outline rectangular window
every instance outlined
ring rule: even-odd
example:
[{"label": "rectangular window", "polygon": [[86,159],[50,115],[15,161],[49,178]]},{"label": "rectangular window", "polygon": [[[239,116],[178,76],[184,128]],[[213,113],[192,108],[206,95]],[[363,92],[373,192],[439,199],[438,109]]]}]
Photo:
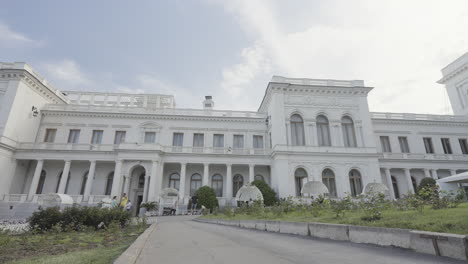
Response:
[{"label": "rectangular window", "polygon": [[423,139],[425,148],[426,152],[426,153],[430,154],[434,153],[433,145],[432,143],[432,139],[427,137],[426,137],[424,138]]},{"label": "rectangular window", "polygon": [[383,153],[384,152],[392,152],[391,149],[390,141],[388,136],[381,136],[380,139]]},{"label": "rectangular window", "polygon": [[200,133],[195,133],[193,139],[193,147],[197,147],[200,148],[204,147],[204,134]]},{"label": "rectangular window", "polygon": [[462,153],[464,154],[468,154],[468,144],[467,139],[459,139],[459,141]]},{"label": "rectangular window", "polygon": [[180,147],[184,146],[183,145],[183,133],[173,133],[173,146]]},{"label": "rectangular window", "polygon": [[222,134],[214,134],[213,141],[213,147],[216,148],[224,148],[224,135]]},{"label": "rectangular window", "polygon": [[452,154],[452,151],[450,143],[450,139],[448,138],[441,138],[441,141],[443,148],[445,154]]},{"label": "rectangular window", "polygon": [[401,151],[403,153],[410,153],[407,137],[399,136],[401,137],[398,137],[399,142]]},{"label": "rectangular window", "polygon": [[233,144],[233,148],[236,149],[243,149],[244,147],[244,136],[242,135],[234,135]]},{"label": "rectangular window", "polygon": [[53,143],[55,140],[56,133],[57,129],[46,129],[45,138],[44,137],[44,142]]},{"label": "rectangular window", "polygon": [[156,132],[145,132],[144,143],[155,143],[156,137]]},{"label": "rectangular window", "polygon": [[125,142],[126,132],[127,131],[116,131],[115,134],[114,144],[121,144]]},{"label": "rectangular window", "polygon": [[79,129],[70,129],[68,140],[68,143],[72,143],[74,144],[78,143],[79,139],[80,131]]},{"label": "rectangular window", "polygon": [[264,147],[263,136],[259,135],[254,135],[253,138],[253,148],[258,149],[263,149]]},{"label": "rectangular window", "polygon": [[103,135],[103,130],[93,130],[91,142],[91,144],[101,144]]}]

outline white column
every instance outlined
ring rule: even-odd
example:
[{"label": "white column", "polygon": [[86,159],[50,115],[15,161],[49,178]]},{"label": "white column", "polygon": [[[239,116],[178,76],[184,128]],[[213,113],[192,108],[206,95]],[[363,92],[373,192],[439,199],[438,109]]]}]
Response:
[{"label": "white column", "polygon": [[252,164],[249,164],[249,181],[250,183],[254,181],[255,176],[254,171],[254,166],[256,165]]},{"label": "white column", "polygon": [[431,169],[432,177],[436,180],[440,179],[438,178],[437,169]]},{"label": "white column", "polygon": [[150,175],[150,180],[149,184],[148,197],[150,201],[157,201],[157,197],[156,190],[158,190],[158,194],[159,194],[158,177],[157,178],[158,161],[152,161],[152,165]]},{"label": "white column", "polygon": [[409,193],[413,193],[414,195],[415,191],[413,187],[410,171],[410,169],[405,168],[404,170],[406,181],[407,179],[407,182]]},{"label": "white column", "polygon": [[28,195],[28,199],[32,199],[33,195],[37,193],[36,192],[40,178],[40,177],[42,170],[43,164],[43,160],[37,160],[37,163],[34,174],[29,191]]},{"label": "white column", "polygon": [[111,197],[117,196],[119,200],[121,196],[120,190],[121,182],[121,178],[122,160],[117,160],[115,164],[114,174],[113,179],[111,194]]},{"label": "white column", "polygon": [[209,163],[204,163],[204,172],[202,182],[202,186],[208,186],[209,178]]},{"label": "white column", "polygon": [[424,173],[426,178],[432,178],[430,172],[430,170],[428,169],[424,169]]},{"label": "white column", "polygon": [[226,198],[228,199],[232,199],[232,194],[233,196],[232,190],[232,165],[230,164],[226,164],[227,169],[226,172]]},{"label": "white column", "polygon": [[147,202],[148,200],[148,190],[150,182],[149,183],[150,179],[150,178],[147,174],[145,177],[144,187],[143,196],[143,202]]},{"label": "white column", "polygon": [[451,169],[450,172],[451,176],[456,175],[457,174],[455,169]]},{"label": "white column", "polygon": [[390,194],[390,197],[393,201],[396,198],[395,195],[393,186],[392,181],[390,170],[389,168],[384,168],[387,184],[387,186],[389,190]]},{"label": "white column", "polygon": [[70,160],[66,160],[65,163],[61,178],[59,188],[58,193],[63,194],[65,193],[67,183],[68,179],[68,177],[70,170],[71,162]]},{"label": "white column", "polygon": [[84,200],[86,201],[88,200],[91,193],[95,172],[96,165],[96,161],[95,160],[91,160],[90,162],[90,166],[87,178],[84,195]]},{"label": "white column", "polygon": [[185,195],[185,191],[186,173],[186,163],[181,163],[180,179],[179,190],[180,199],[183,201]]},{"label": "white column", "polygon": [[308,146],[312,144],[311,141],[310,132],[310,128],[308,120],[306,123],[304,120],[304,136],[305,142],[304,142],[306,146]]},{"label": "white column", "polygon": [[128,194],[127,195],[127,196],[129,195],[130,187],[131,176],[129,175],[124,175],[124,193]]},{"label": "white column", "polygon": [[290,133],[290,124],[289,120],[288,120],[285,125],[286,127],[286,133],[287,145],[290,145],[291,144]]}]

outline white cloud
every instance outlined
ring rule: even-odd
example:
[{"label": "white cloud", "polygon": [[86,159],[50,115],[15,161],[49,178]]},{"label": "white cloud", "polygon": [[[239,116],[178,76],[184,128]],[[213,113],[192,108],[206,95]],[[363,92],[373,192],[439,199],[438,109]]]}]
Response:
[{"label": "white cloud", "polygon": [[52,80],[52,83],[55,83],[60,90],[85,90],[89,88],[94,85],[90,77],[81,70],[79,65],[73,60],[67,59],[45,63],[41,66],[45,71],[46,75]]},{"label": "white cloud", "polygon": [[29,38],[23,34],[16,32],[11,29],[5,24],[0,22],[0,42],[6,42],[25,43],[31,43],[34,41]]},{"label": "white cloud", "polygon": [[[461,0],[448,3],[428,0],[412,1],[399,0],[385,1],[306,1],[293,7],[298,2],[237,0],[222,2],[227,10],[237,19],[244,30],[253,40],[255,44],[244,50],[256,50],[261,42],[262,57],[269,62],[273,74],[295,77],[349,79],[364,79],[367,85],[375,86],[369,97],[371,111],[447,113],[444,87],[434,82],[441,77],[440,69],[457,57],[468,51],[468,40],[465,36],[468,25],[468,2]],[[227,67],[239,76],[243,76],[255,83],[259,79],[265,79],[263,71],[253,70],[251,76],[242,72],[248,69],[249,64],[246,59],[242,67],[235,65]],[[236,83],[235,94],[252,93],[252,87],[247,83]],[[232,82],[232,74],[223,74],[223,84]],[[255,88],[263,91],[255,99],[258,106],[266,84]],[[295,9],[299,11],[297,17],[290,11]],[[307,16],[303,9],[309,10],[311,15]],[[244,70],[236,70],[237,66]]]}]

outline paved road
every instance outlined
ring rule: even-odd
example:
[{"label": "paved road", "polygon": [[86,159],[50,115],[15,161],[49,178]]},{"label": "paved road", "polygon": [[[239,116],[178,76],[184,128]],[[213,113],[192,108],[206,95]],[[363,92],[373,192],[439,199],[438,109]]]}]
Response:
[{"label": "paved road", "polygon": [[415,264],[422,263],[426,264],[439,263],[466,263],[466,262],[416,253],[409,250],[381,247],[320,239],[306,238],[298,236],[279,234],[197,222],[191,221],[191,216],[171,216],[158,218],[158,227],[149,237],[136,263],[161,263],[168,264],[172,263],[205,264],[217,263],[215,264],[239,264],[314,263],[357,263],[361,264],[370,263],[374,264],[387,263],[410,263]]}]

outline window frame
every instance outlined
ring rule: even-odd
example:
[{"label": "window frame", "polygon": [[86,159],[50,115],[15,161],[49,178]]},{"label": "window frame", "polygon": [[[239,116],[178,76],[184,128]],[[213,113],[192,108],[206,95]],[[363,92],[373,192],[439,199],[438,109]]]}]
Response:
[{"label": "window frame", "polygon": [[244,149],[245,142],[244,137],[245,139],[244,135],[240,134],[234,134],[233,137],[233,149],[238,149],[236,150],[243,149]]},{"label": "window frame", "polygon": [[[156,143],[156,137],[157,133],[154,131],[145,131],[144,134],[144,143],[147,144],[152,144]],[[153,135],[150,137],[148,137],[148,135]]]},{"label": "window frame", "polygon": [[318,115],[316,119],[317,133],[318,145],[321,146],[326,146],[324,147],[332,146],[332,143],[330,131],[330,123],[328,118],[324,115]]},{"label": "window frame", "polygon": [[441,142],[444,153],[445,154],[453,154],[452,148],[451,147],[450,138],[441,138]]},{"label": "window frame", "polygon": [[[297,114],[293,114],[290,118],[291,141],[291,146],[305,146],[305,135],[304,124],[304,120],[301,115]],[[297,119],[297,120],[294,119],[298,118]]]},{"label": "window frame", "polygon": [[[256,149],[264,149],[264,140],[263,142],[264,138],[263,135],[253,135],[252,140],[253,138],[253,148]],[[259,148],[259,142],[261,143],[260,146],[261,145]]]},{"label": "window frame", "polygon": [[126,131],[124,130],[118,130],[116,131],[115,132],[114,141],[114,145],[117,145],[125,143],[126,137]]},{"label": "window frame", "polygon": [[78,144],[79,142],[80,135],[81,131],[81,129],[70,129],[69,132],[68,139],[67,143],[70,144]]},{"label": "window frame", "polygon": [[408,140],[406,136],[398,136],[398,140],[400,145],[400,149],[402,153],[410,153],[410,150]]},{"label": "window frame", "polygon": [[462,154],[468,154],[468,140],[465,138],[458,138]]},{"label": "window frame", "polygon": [[[91,142],[89,143],[94,144],[102,144],[102,142],[103,134],[104,130],[93,130],[92,133]],[[94,140],[96,139],[96,136],[98,140]]]},{"label": "window frame", "polygon": [[433,154],[435,153],[433,144],[432,139],[431,137],[423,137],[423,141],[425,148],[426,154]]},{"label": "window frame", "polygon": [[347,116],[343,116],[341,120],[342,131],[343,135],[344,145],[346,147],[357,147],[357,141],[356,132],[353,119],[351,117]]},{"label": "window frame", "polygon": [[392,153],[391,143],[390,141],[390,137],[388,136],[380,136],[380,140],[382,152],[385,153]]},{"label": "window frame", "polygon": [[[224,148],[224,134],[213,134],[213,148],[219,148],[217,149]],[[221,145],[220,147],[217,143],[216,145],[217,141],[217,137],[218,139],[218,143],[221,143]],[[220,137],[220,141],[219,139]]]},{"label": "window frame", "polygon": [[[211,186],[214,191],[215,191],[216,195],[216,197],[223,197],[223,176],[219,174],[213,174],[211,180]],[[214,178],[216,177],[217,179]]]},{"label": "window frame", "polygon": [[42,142],[49,143],[54,143],[57,131],[57,129],[55,128],[46,128],[45,132],[44,141]]}]

